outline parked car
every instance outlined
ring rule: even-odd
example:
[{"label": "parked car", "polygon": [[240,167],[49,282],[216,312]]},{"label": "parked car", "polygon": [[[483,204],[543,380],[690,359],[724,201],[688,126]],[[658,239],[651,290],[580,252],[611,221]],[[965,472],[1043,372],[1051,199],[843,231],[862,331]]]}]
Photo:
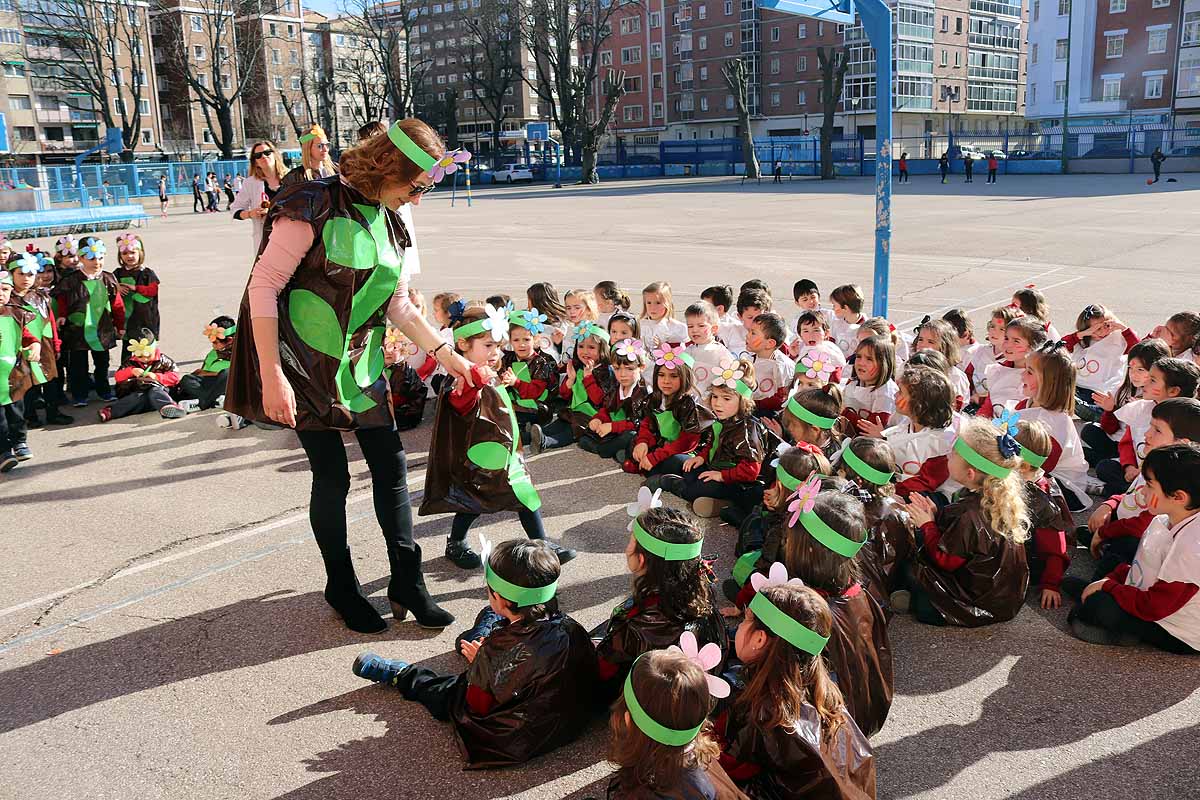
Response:
[{"label": "parked car", "polygon": [[534,178],[533,173],[528,165],[519,163],[512,163],[504,165],[504,167],[493,172],[493,182],[511,183],[519,181],[532,182]]},{"label": "parked car", "polygon": [[950,151],[950,160],[955,161],[969,157],[975,161],[987,159],[983,152],[977,149],[972,145],[955,145]]},{"label": "parked car", "polygon": [[983,155],[986,157],[994,157],[998,160],[1006,160],[1007,156],[1004,151],[997,149],[987,149],[982,151]]},{"label": "parked car", "polygon": [[1061,154],[1056,151],[1033,151],[1021,149],[1012,150],[1008,155],[1008,160],[1030,159],[1051,160],[1057,160],[1061,158]]},{"label": "parked car", "polygon": [[1171,150],[1170,155],[1175,156],[1200,156],[1200,145],[1194,145],[1192,146],[1175,147]]}]

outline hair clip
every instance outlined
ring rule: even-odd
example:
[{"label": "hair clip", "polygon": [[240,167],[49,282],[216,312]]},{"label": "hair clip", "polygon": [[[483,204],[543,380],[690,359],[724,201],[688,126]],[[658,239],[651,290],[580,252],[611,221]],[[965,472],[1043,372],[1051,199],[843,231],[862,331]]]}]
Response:
[{"label": "hair clip", "polygon": [[915,326],[913,330],[914,334],[919,334],[921,329],[933,319],[930,314],[926,314],[917,326]]},{"label": "hair clip", "polygon": [[1082,314],[1085,319],[1089,319],[1104,316],[1105,312],[1098,306],[1094,304],[1090,304],[1083,310]]},{"label": "hair clip", "polygon": [[624,339],[616,344],[615,349],[618,356],[635,364],[645,357],[645,344],[639,339]]},{"label": "hair clip", "polygon": [[462,319],[467,307],[466,301],[460,299],[450,304],[447,308],[447,314],[450,321],[451,325],[455,324]]},{"label": "hair clip", "polygon": [[722,657],[720,646],[714,643],[707,643],[701,648],[695,635],[692,631],[684,631],[681,636],[678,645],[671,645],[666,649],[680,652],[704,671],[709,693],[715,698],[724,698],[729,696],[731,689],[729,683],[723,679],[708,673],[712,668],[720,664]]}]

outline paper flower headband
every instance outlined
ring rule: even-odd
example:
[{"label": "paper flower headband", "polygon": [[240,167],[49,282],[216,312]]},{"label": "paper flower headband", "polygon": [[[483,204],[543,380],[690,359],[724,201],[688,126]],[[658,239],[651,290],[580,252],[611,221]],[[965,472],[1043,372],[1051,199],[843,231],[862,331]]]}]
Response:
[{"label": "paper flower headband", "polygon": [[43,270],[54,267],[54,259],[43,252],[37,251],[35,254]]},{"label": "paper flower headband", "polygon": [[868,464],[854,452],[848,442],[841,453],[842,463],[849,467],[852,471],[870,483],[881,486],[891,483],[894,474],[875,468]]},{"label": "paper flower headband", "polygon": [[[984,473],[1002,480],[1008,476],[1012,470],[991,460],[974,449],[959,435],[954,441],[953,450],[972,467]],[[1002,457],[1007,458],[1021,454],[1023,448],[1015,439],[1010,432],[1010,425],[1015,429],[1014,415],[1008,417],[1000,434],[996,436],[996,441]]]},{"label": "paper flower headband", "polygon": [[203,333],[214,345],[217,341],[226,339],[226,338],[235,334],[237,328],[236,324],[227,328],[210,323],[205,328]]},{"label": "paper flower headband", "polygon": [[625,339],[618,342],[615,347],[616,352],[618,356],[631,362],[636,363],[645,358],[645,344],[639,339]]},{"label": "paper flower headband", "polygon": [[801,365],[804,369],[804,377],[811,379],[818,379],[828,384],[834,370],[834,365],[828,360],[826,356],[818,352],[804,354],[801,359]]},{"label": "paper flower headband", "polygon": [[440,181],[444,176],[452,174],[458,170],[461,164],[466,164],[473,156],[468,150],[458,149],[446,153],[442,158],[437,160],[433,167],[428,170],[429,177],[436,183]]},{"label": "paper flower headband", "polygon": [[96,260],[103,257],[106,253],[106,247],[103,241],[97,238],[88,238],[83,246],[79,248],[79,255],[90,260]]},{"label": "paper flower headband", "polygon": [[26,275],[32,275],[40,273],[43,269],[41,260],[37,255],[28,252],[21,255],[15,264],[15,271],[19,271]]},{"label": "paper flower headband", "polygon": [[723,358],[720,362],[719,369],[713,372],[712,387],[725,387],[733,390],[743,397],[752,398],[752,390],[743,380],[745,374],[738,362]]},{"label": "paper flower headband", "polygon": [[143,247],[142,243],[136,234],[128,233],[124,233],[116,236],[116,242],[119,252],[132,252]]},{"label": "paper flower headband", "polygon": [[[638,728],[647,736],[658,743],[674,747],[682,747],[690,744],[700,732],[704,723],[688,729],[675,729],[664,726],[649,715],[639,701],[634,690],[632,677],[637,660],[629,671],[623,689],[623,694],[630,717]],[[721,652],[719,646],[711,642],[700,648],[694,634],[686,630],[681,636],[678,645],[671,645],[667,650],[681,653],[704,671],[709,692],[713,696],[719,698],[729,697],[730,685],[721,678],[712,675],[707,672],[721,662]],[[646,657],[644,652],[638,659]]]},{"label": "paper flower headband", "polygon": [[56,249],[57,253],[63,256],[73,255],[77,255],[79,246],[77,240],[69,236],[63,236],[58,239],[56,243]]},{"label": "paper flower headband", "polygon": [[519,325],[529,331],[532,335],[536,336],[545,331],[545,323],[547,320],[547,315],[539,313],[537,308],[532,308],[525,311],[511,310],[508,314],[508,319],[510,324]]},{"label": "paper flower headband", "polygon": [[656,365],[675,370],[681,363],[689,367],[694,366],[694,359],[686,353],[683,345],[664,344],[660,347],[652,350],[652,356]]},{"label": "paper flower headband", "polygon": [[558,580],[541,587],[525,587],[512,583],[495,573],[490,566],[490,556],[493,549],[492,541],[480,534],[480,556],[484,566],[486,584],[498,595],[515,604],[518,608],[536,605],[547,602],[556,595]]},{"label": "paper flower headband", "polygon": [[670,542],[658,538],[644,528],[639,521],[641,514],[650,509],[661,506],[660,496],[661,490],[652,494],[647,487],[642,487],[639,491],[637,502],[627,505],[627,513],[633,518],[630,527],[636,540],[643,549],[667,561],[686,561],[699,557],[703,548],[703,538],[695,542],[687,543]]},{"label": "paper flower headband", "polygon": [[762,592],[765,588],[782,585],[803,586],[803,582],[798,578],[789,578],[786,568],[783,564],[776,562],[771,565],[766,576],[756,572],[751,575],[750,581],[756,593],[748,607],[757,620],[778,636],[796,648],[815,656],[822,652],[829,640],[797,621],[777,607]]},{"label": "paper flower headband", "polygon": [[157,342],[150,338],[141,338],[143,339],[130,340],[127,346],[132,357],[141,360],[148,360],[153,359],[157,349]]},{"label": "paper flower headband", "polygon": [[815,511],[815,502],[821,488],[820,478],[814,475],[790,496],[788,508],[792,515],[789,520],[789,527],[795,527],[798,521],[814,539],[831,551],[845,558],[853,558],[865,544],[866,536],[860,541],[854,541],[835,530],[824,521]]},{"label": "paper flower headband", "polygon": [[605,342],[611,341],[607,331],[593,321],[584,320],[573,327],[573,337],[576,342],[580,342],[589,337],[593,336]]},{"label": "paper flower headband", "polygon": [[1002,454],[1008,457],[1014,454],[1012,450],[1014,444],[1022,460],[1039,470],[1048,459],[1048,455],[1039,455],[1018,442],[1015,438],[1019,432],[1020,412],[1006,408],[995,421],[1003,433],[996,439]]},{"label": "paper flower headband", "polygon": [[505,338],[508,328],[508,315],[503,308],[499,309],[487,303],[484,307],[486,317],[453,329],[455,339],[461,339],[489,332],[494,342],[501,342]]},{"label": "paper flower headband", "polygon": [[460,321],[465,313],[468,304],[463,300],[456,300],[447,307],[447,315],[451,324],[452,325]]},{"label": "paper flower headband", "polygon": [[299,140],[301,144],[306,144],[310,141],[319,137],[324,139],[328,138],[323,128],[318,125],[312,125],[307,133],[300,136]]}]

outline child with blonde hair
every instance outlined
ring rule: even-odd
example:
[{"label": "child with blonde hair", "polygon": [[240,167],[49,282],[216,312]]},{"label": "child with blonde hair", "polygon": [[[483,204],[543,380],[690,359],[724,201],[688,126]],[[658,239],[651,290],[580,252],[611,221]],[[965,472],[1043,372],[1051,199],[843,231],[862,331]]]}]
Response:
[{"label": "child with blonde hair", "polygon": [[1087,493],[1088,483],[1088,467],[1084,454],[1082,441],[1072,419],[1075,408],[1075,387],[1076,371],[1067,350],[1058,343],[1048,343],[1027,357],[1022,384],[1024,399],[1015,406],[1025,420],[1043,422],[1051,436],[1052,451],[1043,467],[1044,472],[1058,481],[1062,486],[1072,511],[1086,509],[1092,502]]},{"label": "child with blonde hair", "polygon": [[649,284],[642,290],[643,308],[640,318],[641,336],[647,351],[667,345],[679,346],[688,340],[687,326],[675,317],[676,311],[670,283],[666,281],[657,281]]}]

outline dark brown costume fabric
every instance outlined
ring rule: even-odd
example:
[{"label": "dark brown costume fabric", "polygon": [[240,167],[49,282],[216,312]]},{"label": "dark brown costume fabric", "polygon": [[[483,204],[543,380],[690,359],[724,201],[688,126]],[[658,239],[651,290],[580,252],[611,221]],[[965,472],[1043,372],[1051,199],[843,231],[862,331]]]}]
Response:
[{"label": "dark brown costume fabric", "polygon": [[[65,296],[68,314],[58,320],[62,352],[89,350],[93,349],[87,342],[83,325],[80,321],[89,301],[89,293],[86,285],[87,279],[83,272],[79,269],[68,271],[51,291],[53,297]],[[118,294],[116,278],[110,272],[102,272],[93,280],[102,280],[108,295],[108,303],[96,324],[96,334],[103,349],[111,349],[116,346],[118,337],[111,310],[112,303]]]}]

